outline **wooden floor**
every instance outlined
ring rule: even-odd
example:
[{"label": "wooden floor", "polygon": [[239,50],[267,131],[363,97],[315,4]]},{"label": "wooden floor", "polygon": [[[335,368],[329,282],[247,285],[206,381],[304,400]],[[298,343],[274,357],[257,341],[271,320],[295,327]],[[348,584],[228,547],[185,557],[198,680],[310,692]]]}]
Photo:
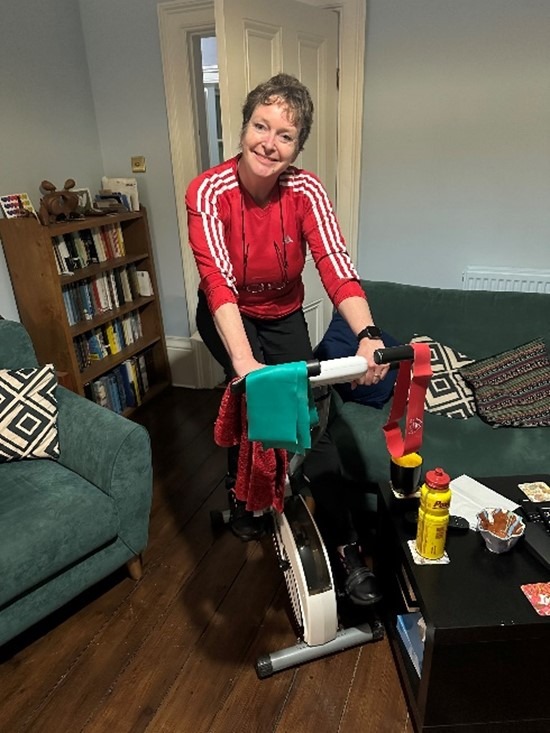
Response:
[{"label": "wooden floor", "polygon": [[246,545],[227,532],[215,537],[210,526],[209,510],[225,506],[223,482],[225,455],[213,442],[212,431],[221,392],[172,389],[139,411],[135,419],[149,429],[153,443],[155,483],[149,545],[144,557],[144,576],[137,584],[120,571],[0,650],[0,733],[91,733],[269,733],[413,733],[387,639],[372,643],[259,680],[253,666],[258,655],[291,645],[295,639],[289,617],[287,598],[270,539]]}]

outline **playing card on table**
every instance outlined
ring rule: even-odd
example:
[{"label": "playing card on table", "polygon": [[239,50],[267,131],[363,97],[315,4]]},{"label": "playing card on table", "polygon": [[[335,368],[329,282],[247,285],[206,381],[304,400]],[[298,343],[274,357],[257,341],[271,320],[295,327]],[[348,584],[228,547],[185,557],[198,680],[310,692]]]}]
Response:
[{"label": "playing card on table", "polygon": [[521,483],[517,485],[523,493],[533,502],[542,502],[550,500],[550,486],[543,481],[536,481],[534,482]]},{"label": "playing card on table", "polygon": [[542,582],[540,583],[528,584],[520,586],[523,592],[539,615],[544,616],[550,616],[550,582]]}]

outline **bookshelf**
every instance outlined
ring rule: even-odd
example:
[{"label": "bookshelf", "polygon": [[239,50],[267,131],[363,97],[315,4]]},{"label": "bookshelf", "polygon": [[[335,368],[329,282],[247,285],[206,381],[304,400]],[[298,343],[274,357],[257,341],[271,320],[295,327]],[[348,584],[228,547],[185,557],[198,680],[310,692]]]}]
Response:
[{"label": "bookshelf", "polygon": [[[113,214],[60,222],[44,227],[35,217],[0,219],[0,235],[21,320],[29,333],[40,363],[52,363],[63,376],[63,384],[76,392],[125,415],[131,414],[136,407],[152,398],[170,384],[170,370],[166,348],[146,209],[142,206],[140,211]],[[143,294],[143,276],[150,283],[152,294]]]}]

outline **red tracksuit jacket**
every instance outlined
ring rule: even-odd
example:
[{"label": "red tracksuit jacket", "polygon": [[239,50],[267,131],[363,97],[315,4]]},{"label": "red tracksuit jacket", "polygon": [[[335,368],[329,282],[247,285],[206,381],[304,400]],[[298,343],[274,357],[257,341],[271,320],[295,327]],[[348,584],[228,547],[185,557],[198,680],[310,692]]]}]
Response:
[{"label": "red tracksuit jacket", "polygon": [[346,249],[345,243],[326,191],[315,174],[290,166],[280,177],[267,206],[259,207],[239,183],[237,172],[238,156],[202,173],[192,181],[186,193],[189,237],[200,275],[200,287],[205,292],[212,314],[225,302],[236,303],[243,314],[256,318],[280,318],[293,312],[302,306],[304,289],[301,277],[308,245],[328,295],[335,306],[349,296],[365,297],[358,275]]}]

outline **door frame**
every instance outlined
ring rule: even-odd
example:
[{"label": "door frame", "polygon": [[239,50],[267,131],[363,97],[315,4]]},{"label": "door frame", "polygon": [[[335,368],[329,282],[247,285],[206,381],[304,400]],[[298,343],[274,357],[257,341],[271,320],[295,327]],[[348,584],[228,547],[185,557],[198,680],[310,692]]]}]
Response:
[{"label": "door frame", "polygon": [[[188,244],[187,219],[184,199],[187,185],[199,172],[198,149],[188,141],[197,139],[198,126],[194,106],[185,101],[196,98],[194,58],[187,47],[190,35],[211,33],[215,26],[213,0],[172,0],[158,5],[157,9],[175,192],[186,299],[191,339],[194,349],[198,341],[192,338],[196,329],[194,316],[197,299],[198,276],[192,252]],[[367,5],[367,0],[301,0],[318,8],[337,12],[339,16],[339,85],[336,213],[352,259],[357,262],[362,148],[363,106]],[[196,354],[197,368],[204,365],[204,357]],[[207,386],[197,374],[201,386]]]}]

